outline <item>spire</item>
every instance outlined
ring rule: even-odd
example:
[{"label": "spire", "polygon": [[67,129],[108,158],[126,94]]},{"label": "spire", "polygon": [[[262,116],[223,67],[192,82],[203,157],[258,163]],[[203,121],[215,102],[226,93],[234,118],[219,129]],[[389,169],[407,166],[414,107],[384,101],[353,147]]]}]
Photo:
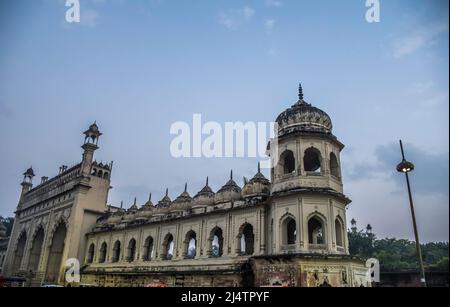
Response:
[{"label": "spire", "polygon": [[133,205],[136,205],[137,203],[137,198],[135,196]]},{"label": "spire", "polygon": [[233,170],[231,170],[230,175],[230,180],[233,180]]},{"label": "spire", "polygon": [[210,185],[209,184],[209,176],[207,176],[206,181],[206,186]]},{"label": "spire", "polygon": [[166,192],[165,196],[168,197],[168,188],[166,188]]},{"label": "spire", "polygon": [[258,163],[258,173],[262,172],[261,171],[261,166],[259,161]]},{"label": "spire", "polygon": [[123,201],[122,199],[120,206],[121,209],[123,209]]},{"label": "spire", "polygon": [[185,184],[184,192],[186,193],[187,191],[187,181]]},{"label": "spire", "polygon": [[150,202],[152,197],[152,193],[150,191],[149,196],[148,202],[149,201]]},{"label": "spire", "polygon": [[301,83],[299,83],[299,100],[302,101],[303,101],[304,97],[303,91]]}]

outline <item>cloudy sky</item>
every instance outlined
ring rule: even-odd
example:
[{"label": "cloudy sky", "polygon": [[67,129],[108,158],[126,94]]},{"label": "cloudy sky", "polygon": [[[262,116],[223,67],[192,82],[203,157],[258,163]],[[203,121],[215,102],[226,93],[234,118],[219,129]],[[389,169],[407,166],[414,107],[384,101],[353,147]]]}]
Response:
[{"label": "cloudy sky", "polygon": [[306,100],[327,112],[333,118],[334,134],[347,146],[342,154],[345,193],[353,200],[347,217],[357,219],[361,227],[371,222],[378,237],[413,237],[404,178],[394,171],[400,159],[398,139],[404,139],[407,157],[417,165],[411,177],[422,241],[448,240],[449,177],[448,0],[381,0],[381,23],[366,23],[365,0],[336,1],[332,0],[215,0],[193,1],[171,0],[81,0],[81,22],[70,24],[65,21],[65,0],[16,0],[0,2],[0,208],[0,215],[11,216],[17,204],[23,171],[32,164],[38,177],[56,175],[60,164],[76,164],[81,158],[82,131],[96,119],[103,134],[96,159],[115,162],[109,202],[117,206],[121,200],[129,207],[135,195],[142,204],[150,191],[155,201],[162,197],[167,186],[172,199],[179,194],[187,180],[189,192],[194,195],[203,185],[206,175],[215,191],[225,183],[232,167],[237,181],[242,184],[242,176],[250,177],[256,172],[256,158],[201,159],[174,159],[170,153],[170,125],[176,121],[192,122],[193,113],[200,113],[204,121],[228,122],[243,121],[269,122],[296,101],[298,81],[303,83]]}]

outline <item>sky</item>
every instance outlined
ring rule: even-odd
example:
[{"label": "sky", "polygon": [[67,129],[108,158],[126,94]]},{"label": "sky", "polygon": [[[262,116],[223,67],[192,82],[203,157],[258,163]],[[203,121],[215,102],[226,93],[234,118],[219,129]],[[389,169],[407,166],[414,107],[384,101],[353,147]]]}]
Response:
[{"label": "sky", "polygon": [[332,118],[334,135],[346,145],[341,157],[345,194],[352,199],[347,215],[348,219],[355,218],[361,228],[370,223],[379,238],[389,237],[414,238],[404,178],[394,170],[401,157],[397,140],[403,139],[407,157],[416,164],[411,180],[421,241],[448,241],[449,217],[449,70],[448,41],[449,21],[447,0],[381,0],[380,23],[367,23],[365,0],[211,0],[193,1],[171,0],[81,0],[81,23],[67,23],[65,17],[67,8],[64,0],[1,0],[0,5],[0,187],[0,216],[12,216],[17,204],[23,172],[32,164],[36,174],[35,183],[43,176],[55,176],[61,164],[74,165],[81,160],[82,132],[95,120],[103,133],[95,159],[105,162],[115,160],[108,203],[118,206],[123,199],[125,208],[131,206],[135,197],[143,205],[151,191],[154,203],[164,196],[167,187],[172,200],[183,191],[186,181],[191,196],[203,188],[206,176],[215,192],[228,180],[230,169],[234,170],[234,178],[242,186],[243,176],[250,178],[255,174],[258,158],[173,158],[170,153],[170,126],[177,121],[192,122],[194,113],[201,114],[202,120],[220,123],[242,121],[270,122],[297,100],[297,83],[302,82],[305,100],[327,112]]}]

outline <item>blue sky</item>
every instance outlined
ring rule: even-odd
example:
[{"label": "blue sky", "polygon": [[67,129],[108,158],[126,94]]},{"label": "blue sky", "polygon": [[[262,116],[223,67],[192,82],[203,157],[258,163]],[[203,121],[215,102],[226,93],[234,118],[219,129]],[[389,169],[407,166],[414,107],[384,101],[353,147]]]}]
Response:
[{"label": "blue sky", "polygon": [[68,24],[65,20],[66,9],[62,0],[16,0],[0,2],[0,215],[12,215],[20,193],[21,173],[32,164],[38,177],[55,175],[61,164],[74,164],[81,159],[82,131],[96,119],[103,134],[96,158],[104,161],[115,160],[109,203],[118,205],[122,199],[128,207],[136,196],[142,204],[150,191],[158,201],[168,186],[172,199],[181,193],[187,180],[190,194],[195,194],[202,186],[207,175],[215,191],[225,183],[232,167],[239,184],[243,176],[251,177],[256,171],[257,159],[173,159],[170,154],[170,126],[175,120],[191,122],[193,113],[201,113],[204,121],[272,121],[296,100],[298,82],[302,81],[306,100],[325,111],[332,117],[335,135],[347,146],[342,154],[345,193],[353,200],[347,216],[358,219],[360,226],[371,223],[379,237],[392,236],[413,238],[403,178],[393,172],[398,158],[398,138],[404,139],[408,157],[418,166],[412,177],[419,227],[424,241],[448,239],[448,175],[449,171],[448,114],[448,0],[381,0],[381,23],[367,23],[365,1],[231,0],[188,1],[176,0],[81,0],[81,24]]}]

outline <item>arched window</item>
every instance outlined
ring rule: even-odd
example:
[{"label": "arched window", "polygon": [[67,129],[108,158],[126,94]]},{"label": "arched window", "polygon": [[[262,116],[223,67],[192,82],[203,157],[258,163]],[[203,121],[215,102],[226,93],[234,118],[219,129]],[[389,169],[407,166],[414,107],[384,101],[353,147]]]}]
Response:
[{"label": "arched window", "polygon": [[185,245],[185,258],[192,259],[194,259],[196,255],[196,234],[194,231],[190,231],[186,234]]},{"label": "arched window", "polygon": [[167,234],[163,242],[163,252],[161,256],[162,259],[165,260],[170,260],[173,258],[174,252],[174,239],[173,235],[169,233],[170,234]]},{"label": "arched window", "polygon": [[99,170],[97,174],[98,176],[98,177],[102,178],[103,176],[103,171],[101,170]]},{"label": "arched window", "polygon": [[153,242],[154,242],[153,238],[150,236],[146,238],[144,245],[143,260],[145,261],[149,261],[153,259],[154,255],[154,246]]},{"label": "arched window", "polygon": [[221,228],[217,227],[211,231],[210,241],[211,243],[211,247],[210,256],[213,257],[221,257],[223,254],[223,232]]},{"label": "arched window", "polygon": [[109,175],[108,171],[107,173],[106,171],[103,176],[104,179],[108,179]]},{"label": "arched window", "polygon": [[113,249],[112,262],[119,262],[121,253],[121,243],[120,241],[116,241],[114,244]]},{"label": "arched window", "polygon": [[134,238],[129,241],[127,252],[127,261],[129,262],[133,262],[135,260],[136,248],[136,241]]},{"label": "arched window", "polygon": [[296,243],[297,236],[296,223],[295,219],[288,217],[283,221],[282,226],[283,227],[282,232],[282,241],[284,245],[291,245]]},{"label": "arched window", "polygon": [[322,221],[318,218],[316,217],[312,217],[308,222],[308,230],[309,244],[318,245],[326,244],[325,243],[324,232],[323,225]]},{"label": "arched window", "polygon": [[242,229],[239,236],[240,250],[240,254],[243,255],[252,255],[254,252],[254,238],[253,227],[252,225],[248,223],[243,225]]},{"label": "arched window", "polygon": [[337,178],[341,177],[340,176],[338,161],[336,156],[333,152],[331,153],[330,154],[330,171],[331,175]]},{"label": "arched window", "polygon": [[290,174],[294,172],[295,170],[295,159],[294,154],[291,150],[287,150],[283,152],[280,157],[280,166],[282,167],[283,173],[284,174]]},{"label": "arched window", "polygon": [[319,150],[313,147],[311,147],[305,150],[304,159],[304,170],[307,172],[311,172],[320,173],[321,171],[321,155]]},{"label": "arched window", "polygon": [[343,226],[339,218],[338,217],[335,221],[335,227],[336,241],[336,245],[340,247],[342,247],[344,246],[343,233]]},{"label": "arched window", "polygon": [[100,249],[99,262],[100,263],[104,263],[106,260],[107,249],[107,245],[106,242],[103,242]]},{"label": "arched window", "polygon": [[87,263],[93,263],[94,259],[95,250],[95,246],[92,242],[92,244],[90,244],[88,251],[87,259]]}]

